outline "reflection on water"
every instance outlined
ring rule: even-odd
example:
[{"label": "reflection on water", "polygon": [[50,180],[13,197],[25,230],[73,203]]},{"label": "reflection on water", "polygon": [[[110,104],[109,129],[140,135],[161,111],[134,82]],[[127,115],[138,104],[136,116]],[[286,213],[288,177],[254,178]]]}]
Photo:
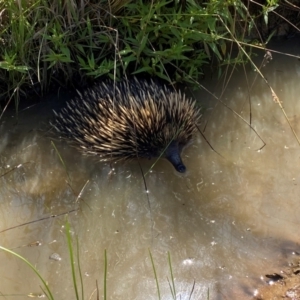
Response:
[{"label": "reflection on water", "polygon": [[[139,164],[135,162],[114,164],[114,172],[109,165],[98,163],[92,157],[85,157],[62,141],[54,141],[55,148],[45,130],[52,111],[43,104],[21,112],[17,126],[8,112],[0,125],[1,139],[0,147],[1,174],[7,173],[0,178],[0,231],[21,224],[36,220],[40,221],[0,233],[2,246],[13,249],[26,258],[36,267],[48,283],[57,299],[73,299],[74,295],[65,230],[65,215],[49,217],[71,211],[68,218],[74,240],[78,237],[80,264],[83,277],[85,298],[96,297],[96,279],[102,296],[104,269],[104,252],[106,248],[108,264],[107,285],[108,299],[158,299],[154,274],[149,253],[151,250],[156,270],[162,299],[172,299],[170,288],[171,278],[168,256],[170,252],[176,292],[178,299],[195,299],[207,299],[208,290],[211,299],[249,299],[258,285],[262,283],[260,276],[272,272],[286,262],[299,243],[298,231],[300,208],[298,200],[300,182],[299,167],[300,148],[279,106],[273,101],[269,88],[249,67],[246,78],[242,71],[236,71],[222,97],[222,101],[247,121],[251,123],[257,134],[239,117],[204,91],[200,91],[195,97],[204,105],[203,129],[206,123],[205,136],[219,155],[199,135],[194,144],[184,151],[183,156],[188,172],[183,176],[175,172],[167,161],[162,160],[146,175],[147,195]],[[300,112],[299,93],[300,62],[295,59],[274,55],[273,60],[262,70],[282,102],[288,117],[296,133],[300,136],[300,127],[298,119]],[[23,262],[0,251],[1,266],[0,271],[0,292],[5,295],[27,295],[31,293],[41,293],[39,280]],[[207,80],[201,83],[216,95],[221,95],[221,81]],[[287,51],[298,54],[295,49],[299,48],[299,41],[293,40]],[[142,161],[141,165],[145,174],[154,161]],[[250,86],[256,77],[255,83],[248,94],[247,80]],[[49,259],[58,253],[62,260]],[[62,164],[55,146],[63,160]],[[54,106],[50,100],[47,105]]]}]

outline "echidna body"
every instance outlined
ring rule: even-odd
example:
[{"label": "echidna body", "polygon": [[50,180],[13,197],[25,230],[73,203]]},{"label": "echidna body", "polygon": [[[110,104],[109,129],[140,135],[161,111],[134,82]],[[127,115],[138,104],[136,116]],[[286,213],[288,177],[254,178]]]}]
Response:
[{"label": "echidna body", "polygon": [[165,157],[172,163],[177,171],[185,172],[186,168],[182,162],[180,155],[183,148],[190,143],[200,117],[200,111],[195,105],[194,101],[185,97],[181,92],[172,91],[164,85],[159,85],[151,81],[139,80],[135,78],[121,83],[104,82],[82,93],[78,92],[78,96],[68,102],[66,107],[59,112],[55,112],[56,119],[52,124],[60,133],[63,137],[69,139],[74,144],[80,147],[85,154],[96,155],[102,160],[115,160],[139,158],[152,158]]}]

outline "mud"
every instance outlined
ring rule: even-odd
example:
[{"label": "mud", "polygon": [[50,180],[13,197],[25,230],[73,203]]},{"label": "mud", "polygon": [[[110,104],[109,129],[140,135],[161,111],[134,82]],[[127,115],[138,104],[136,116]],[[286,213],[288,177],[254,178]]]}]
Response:
[{"label": "mud", "polygon": [[300,300],[300,259],[298,258],[292,262],[284,269],[272,274],[266,274],[265,278],[267,278],[266,285],[261,287],[255,292],[256,296],[252,299],[257,300],[275,300],[279,299],[286,300]]}]

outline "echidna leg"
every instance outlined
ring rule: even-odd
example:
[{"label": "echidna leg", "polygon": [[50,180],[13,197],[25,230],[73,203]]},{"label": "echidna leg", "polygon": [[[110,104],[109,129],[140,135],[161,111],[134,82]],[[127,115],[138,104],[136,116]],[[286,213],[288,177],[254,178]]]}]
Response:
[{"label": "echidna leg", "polygon": [[186,170],[186,168],[182,161],[180,154],[181,150],[179,147],[177,142],[176,141],[172,141],[169,146],[165,151],[165,158],[169,160],[177,171],[181,173],[184,173]]}]

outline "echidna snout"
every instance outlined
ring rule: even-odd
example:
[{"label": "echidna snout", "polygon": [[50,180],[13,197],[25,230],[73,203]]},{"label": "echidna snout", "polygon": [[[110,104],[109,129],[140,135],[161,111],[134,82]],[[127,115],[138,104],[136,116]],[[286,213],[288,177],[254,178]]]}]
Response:
[{"label": "echidna snout", "polygon": [[172,141],[168,147],[165,152],[165,158],[171,162],[171,163],[178,172],[183,173],[186,171],[186,168],[182,161],[180,154],[181,154],[181,150],[177,142],[176,141]]}]

